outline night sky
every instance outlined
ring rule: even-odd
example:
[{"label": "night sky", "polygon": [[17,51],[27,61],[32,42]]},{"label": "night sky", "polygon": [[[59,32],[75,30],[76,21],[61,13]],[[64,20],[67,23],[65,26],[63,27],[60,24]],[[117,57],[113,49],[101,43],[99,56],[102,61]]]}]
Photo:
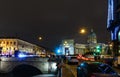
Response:
[{"label": "night sky", "polygon": [[[106,27],[107,15],[107,0],[0,0],[0,37],[16,37],[35,44],[44,46],[49,48],[52,49],[60,44],[60,42],[64,39],[75,39],[75,42],[80,43],[86,43],[87,34],[85,35],[83,35],[79,34],[79,29],[85,27],[89,33],[90,29],[93,29],[97,36],[98,42],[103,43],[105,43],[109,41],[110,39],[110,32],[108,32]],[[43,40],[39,41],[38,38],[40,36],[44,37],[43,38]]]}]

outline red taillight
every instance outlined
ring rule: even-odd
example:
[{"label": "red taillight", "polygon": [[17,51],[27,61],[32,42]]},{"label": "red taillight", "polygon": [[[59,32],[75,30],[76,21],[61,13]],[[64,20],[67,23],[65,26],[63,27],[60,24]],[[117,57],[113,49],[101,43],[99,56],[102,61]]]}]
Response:
[{"label": "red taillight", "polygon": [[80,59],[79,55],[78,57],[77,55],[77,59]]}]

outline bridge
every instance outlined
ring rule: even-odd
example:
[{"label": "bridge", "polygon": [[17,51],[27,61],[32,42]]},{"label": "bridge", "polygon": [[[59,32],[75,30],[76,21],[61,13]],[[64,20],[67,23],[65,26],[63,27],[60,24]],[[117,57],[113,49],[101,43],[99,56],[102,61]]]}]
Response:
[{"label": "bridge", "polygon": [[36,58],[28,57],[21,58],[9,57],[10,58],[5,57],[1,57],[0,66],[0,73],[7,73],[11,72],[15,74],[17,74],[21,72],[29,73],[30,74],[34,72],[37,74],[45,74],[52,73],[56,73],[57,65],[56,67],[56,62],[48,62],[48,58],[44,58],[34,57]]}]

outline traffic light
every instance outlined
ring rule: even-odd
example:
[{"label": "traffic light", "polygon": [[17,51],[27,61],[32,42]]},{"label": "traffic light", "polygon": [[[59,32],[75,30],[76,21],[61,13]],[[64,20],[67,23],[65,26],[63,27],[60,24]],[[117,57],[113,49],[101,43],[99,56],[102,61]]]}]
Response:
[{"label": "traffic light", "polygon": [[100,46],[96,46],[96,52],[99,52],[100,53],[102,49],[102,47]]}]

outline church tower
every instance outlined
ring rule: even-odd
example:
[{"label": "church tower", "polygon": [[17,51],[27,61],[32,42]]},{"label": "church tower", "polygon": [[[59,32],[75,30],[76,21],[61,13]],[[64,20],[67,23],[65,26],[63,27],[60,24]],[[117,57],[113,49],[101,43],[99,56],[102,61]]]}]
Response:
[{"label": "church tower", "polygon": [[89,44],[93,44],[97,43],[97,38],[95,32],[94,33],[93,29],[91,29],[90,34],[88,36],[87,43]]}]

